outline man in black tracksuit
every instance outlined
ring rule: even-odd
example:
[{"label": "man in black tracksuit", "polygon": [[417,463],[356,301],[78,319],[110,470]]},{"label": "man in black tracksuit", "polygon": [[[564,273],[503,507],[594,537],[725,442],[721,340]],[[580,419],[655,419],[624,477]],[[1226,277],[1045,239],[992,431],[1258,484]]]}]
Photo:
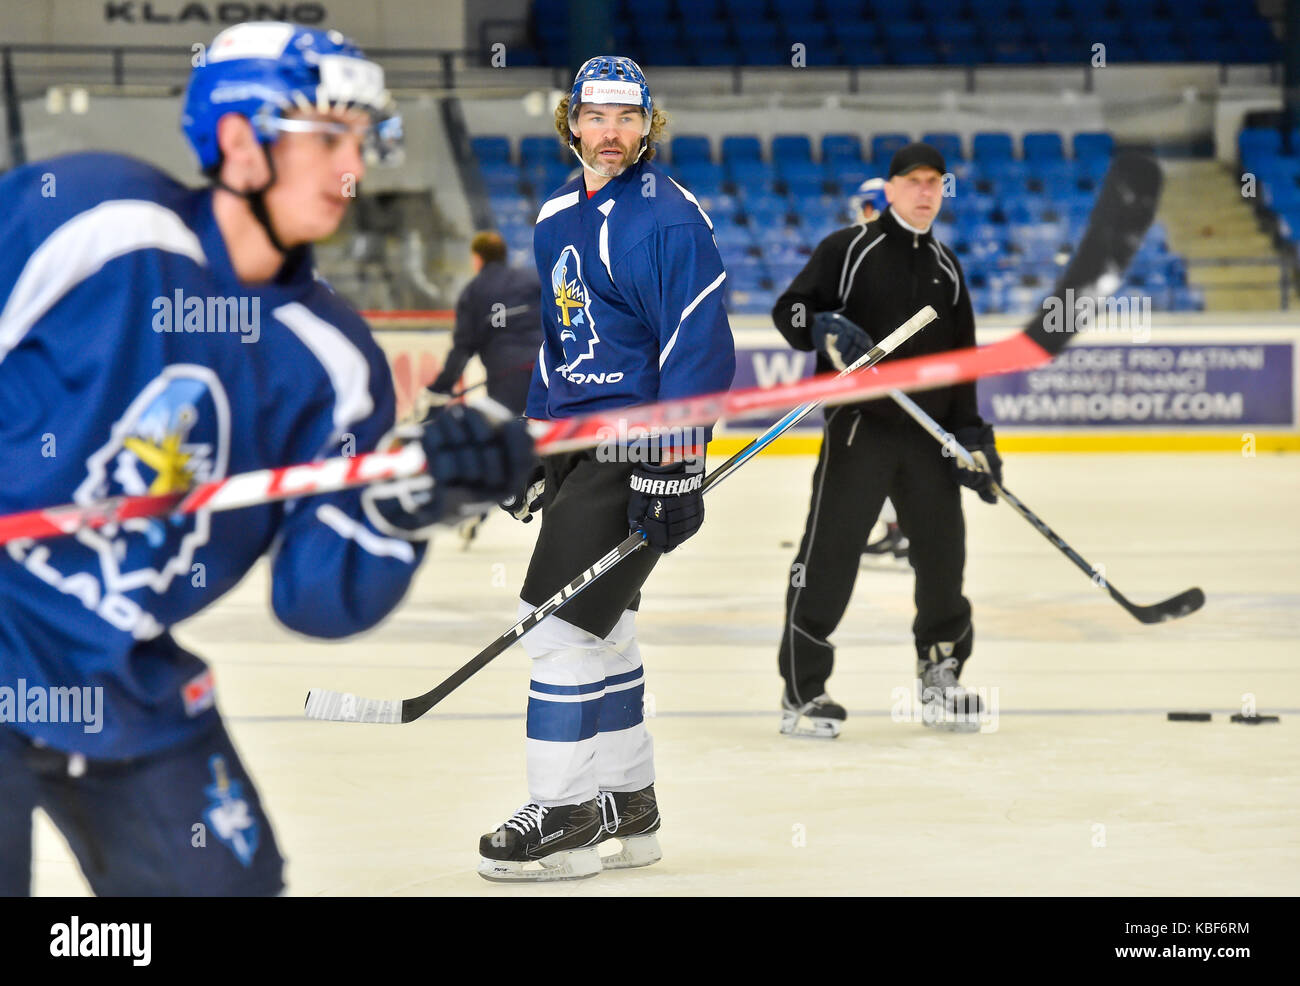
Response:
[{"label": "man in black tracksuit", "polygon": [[[956,680],[972,646],[971,606],[962,593],[965,533],[958,482],[975,488],[991,503],[990,477],[1001,478],[991,430],[979,417],[973,383],[919,392],[913,399],[968,449],[982,454],[990,474],[957,469],[958,461],[888,398],[827,409],[824,441],[814,476],[812,502],[802,542],[792,570],[778,664],[785,683],[782,732],[835,737],[846,713],[824,693],[835,653],[828,639],[840,621],[852,594],[862,546],[887,496],[895,503],[901,528],[910,542],[909,561],[915,572],[916,615],[913,631],[925,701],[946,701],[951,716],[926,716],[925,722],[958,731],[972,731],[970,712],[977,712],[974,694],[962,692]],[[941,206],[944,161],[936,149],[915,143],[898,152],[891,163],[887,190],[890,206],[871,221],[834,232],[823,241],[772,310],[776,326],[795,349],[818,351],[817,372],[842,369],[927,305],[932,305],[939,316],[887,359],[932,354],[976,345],[970,297],[957,258],[928,231]]]},{"label": "man in black tracksuit", "polygon": [[443,369],[428,389],[435,394],[450,395],[471,356],[478,354],[486,372],[488,396],[517,414],[522,416],[542,333],[539,305],[540,285],[534,266],[512,267],[506,265],[507,247],[501,236],[493,231],[476,234],[471,243],[471,258],[477,274],[466,286],[457,301],[453,345]]}]

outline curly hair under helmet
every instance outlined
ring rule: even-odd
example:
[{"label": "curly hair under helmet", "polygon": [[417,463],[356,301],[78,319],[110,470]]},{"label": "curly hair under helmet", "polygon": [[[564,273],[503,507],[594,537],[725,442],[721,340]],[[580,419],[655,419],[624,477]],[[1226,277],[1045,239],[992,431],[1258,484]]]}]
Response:
[{"label": "curly hair under helmet", "polygon": [[[655,107],[652,116],[648,134],[643,138],[646,149],[639,159],[647,161],[654,160],[657,145],[662,139],[669,120],[664,112]],[[567,147],[573,147],[578,139],[573,135],[570,122],[570,96],[566,94],[559,102],[555,110],[554,121],[557,134]],[[576,110],[573,117],[576,119]]]}]

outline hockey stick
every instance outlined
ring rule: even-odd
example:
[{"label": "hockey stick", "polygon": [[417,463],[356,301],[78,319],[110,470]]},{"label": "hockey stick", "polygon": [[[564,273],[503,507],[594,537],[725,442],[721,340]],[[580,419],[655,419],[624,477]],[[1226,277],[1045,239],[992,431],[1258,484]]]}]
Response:
[{"label": "hockey stick", "polygon": [[[1156,604],[1145,606],[1135,605],[1119,592],[1105,577],[1102,569],[1090,564],[1021,501],[1003,486],[993,482],[990,488],[1097,584],[1105,588],[1113,599],[1134,617],[1144,624],[1153,624],[1186,616],[1201,608],[1206,600],[1201,588],[1192,588]],[[970,452],[962,446],[913,400],[902,392],[895,390],[889,394],[898,405],[945,448],[945,454],[957,455],[968,468],[980,471],[980,467]]]},{"label": "hockey stick", "polygon": [[[303,712],[306,717],[320,720],[394,724],[411,722],[419,718],[572,598],[645,544],[644,536],[634,532],[590,567],[502,634],[436,687],[417,697],[401,700],[375,700],[327,689],[310,689]],[[819,402],[812,401],[795,408],[706,477],[701,488],[702,493],[711,489],[817,407]],[[933,307],[927,306],[840,373],[839,378],[872,366],[938,316]]]},{"label": "hockey stick", "polygon": [[[1073,333],[1049,324],[1043,312],[1020,333],[991,345],[895,361],[877,369],[878,376],[859,374],[844,377],[827,374],[773,387],[717,393],[539,424],[536,434],[538,453],[551,454],[599,445],[617,432],[628,438],[674,428],[787,409],[813,400],[832,406],[887,396],[891,389],[913,390],[952,385],[985,376],[1027,370],[1043,364],[1068,344]],[[81,529],[105,527],[128,519],[231,509],[340,490],[354,486],[416,475],[424,470],[423,454],[410,444],[403,449],[253,471],[204,483],[187,493],[119,497],[0,516],[0,544],[20,538],[38,539],[72,534]],[[1146,156],[1120,153],[1112,164],[1080,247],[1055,290],[1058,296],[1073,288],[1078,298],[1111,292],[1136,251],[1154,215],[1161,182],[1158,166]]]},{"label": "hockey stick", "polygon": [[[1136,252],[1155,214],[1162,178],[1155,161],[1139,155],[1120,154],[1111,166],[1084,236],[1072,260],[1056,286],[1058,296],[1073,288],[1078,295],[1107,295],[1121,283],[1121,275]],[[872,381],[878,385],[870,395],[854,386],[855,396],[834,403],[885,395],[895,388],[891,381],[907,365],[907,382],[915,389],[947,385],[991,373],[1012,372],[1043,364],[1070,342],[1071,334],[1046,323],[1046,309],[1021,333],[995,345],[899,362],[867,374],[840,375],[819,384],[819,393],[810,399],[829,403],[835,388]],[[394,701],[373,700],[335,691],[311,690],[304,711],[307,717],[339,721],[403,723],[417,719],[546,616],[644,543],[634,534],[532,612],[436,688],[418,698]],[[565,442],[580,437],[583,427],[572,420],[557,424],[571,428],[566,433],[552,431],[549,449],[561,450]],[[717,395],[694,400],[694,410],[720,401]],[[689,423],[660,415],[656,424],[679,424]],[[637,420],[634,412],[645,408],[627,411],[629,420]],[[728,416],[720,410],[708,420]]]},{"label": "hockey stick", "polygon": [[[877,380],[862,374],[843,377],[826,373],[789,384],[715,393],[549,422],[535,422],[532,429],[538,454],[546,455],[583,449],[617,438],[633,439],[691,426],[779,411],[809,402],[835,405],[885,396],[891,388],[924,389],[1038,366],[1050,356],[1022,334],[988,346],[901,360],[880,368],[883,375]],[[88,503],[75,503],[0,516],[0,545],[16,539],[39,539],[74,534],[79,530],[100,528],[134,519],[236,509],[418,475],[426,468],[422,451],[414,442],[400,449],[250,471],[202,483],[186,493],[117,496]]]}]

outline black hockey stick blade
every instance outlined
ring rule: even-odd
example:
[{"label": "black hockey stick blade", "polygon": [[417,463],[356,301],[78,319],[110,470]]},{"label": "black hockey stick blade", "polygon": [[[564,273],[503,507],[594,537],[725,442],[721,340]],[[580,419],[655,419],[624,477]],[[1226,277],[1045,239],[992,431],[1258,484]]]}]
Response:
[{"label": "black hockey stick blade", "polygon": [[[999,499],[1008,504],[1083,572],[1093,578],[1094,582],[1107,590],[1112,599],[1143,624],[1153,624],[1183,617],[1200,609],[1206,600],[1201,588],[1192,588],[1162,602],[1147,606],[1135,605],[1116,589],[1105,576],[1102,569],[1090,563],[1014,494],[1003,486],[996,483],[993,488]],[[908,401],[901,402],[905,408]]]},{"label": "black hockey stick blade", "polygon": [[[1124,273],[1138,250],[1155,216],[1163,181],[1160,165],[1148,155],[1132,151],[1124,151],[1116,154],[1108,170],[1083,238],[1077,247],[1071,261],[1053,289],[1054,296],[1061,297],[1070,289],[1078,297],[1108,298],[1122,283]],[[1045,308],[1024,333],[1047,352],[1054,355],[1064,349],[1073,339],[1073,326],[1053,325]]]},{"label": "black hockey stick blade", "polygon": [[1201,588],[1192,588],[1159,603],[1147,606],[1137,606],[1131,603],[1108,585],[1107,587],[1113,598],[1143,624],[1154,624],[1184,617],[1199,610],[1205,604],[1205,597]]}]

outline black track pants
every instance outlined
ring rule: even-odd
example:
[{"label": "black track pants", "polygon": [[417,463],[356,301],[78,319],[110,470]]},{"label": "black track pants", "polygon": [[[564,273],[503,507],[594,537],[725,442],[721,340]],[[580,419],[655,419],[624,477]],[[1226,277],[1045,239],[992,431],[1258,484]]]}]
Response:
[{"label": "black track pants", "polygon": [[824,440],[814,476],[811,505],[802,542],[790,571],[779,666],[790,699],[801,705],[823,693],[833,668],[834,650],[828,639],[844,616],[858,572],[862,548],[887,496],[895,503],[901,528],[909,540],[909,562],[914,570],[916,616],[912,628],[918,654],[925,654],[933,643],[959,641],[958,655],[963,661],[970,648],[970,602],[961,594],[965,554],[965,530],[959,488],[952,479],[940,445],[909,418],[897,423],[858,413],[850,408],[829,409]]}]

